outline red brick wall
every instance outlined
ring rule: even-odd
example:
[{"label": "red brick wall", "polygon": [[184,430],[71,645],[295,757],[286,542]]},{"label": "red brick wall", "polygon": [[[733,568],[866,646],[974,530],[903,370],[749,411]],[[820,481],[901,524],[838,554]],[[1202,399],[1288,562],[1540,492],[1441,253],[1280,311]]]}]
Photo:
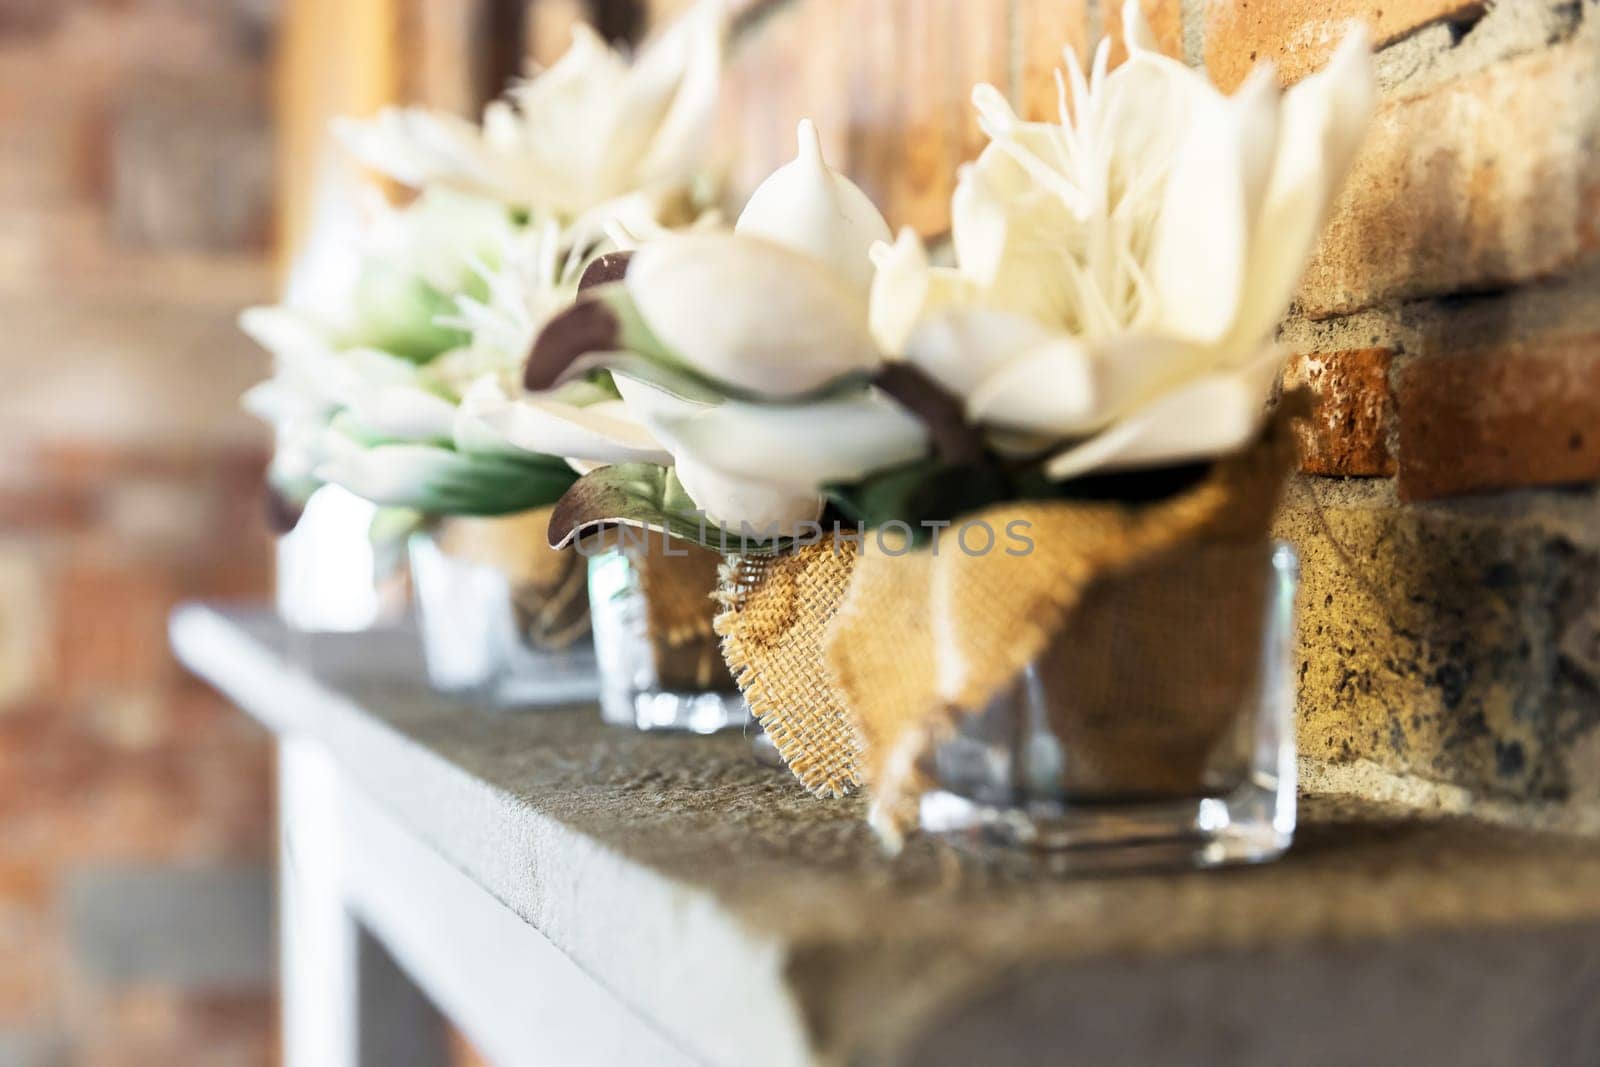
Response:
[{"label": "red brick wall", "polygon": [[[254,512],[263,435],[236,414],[234,398],[265,364],[232,330],[235,308],[266,296],[268,125],[265,86],[271,0],[12,0],[0,6],[0,319],[8,326],[0,420],[9,434],[0,461],[0,1052],[62,1053],[78,1062],[263,1062],[270,1054],[271,1001],[264,988],[219,990],[98,975],[75,937],[68,892],[91,872],[265,864],[268,855],[269,747],[256,731],[168,660],[162,630],[166,609],[181,597],[265,594],[269,553]],[[1593,2],[1432,0],[1143,0],[1158,43],[1231,87],[1256,60],[1274,60],[1285,82],[1316,69],[1349,16],[1372,22],[1384,98],[1371,135],[1281,336],[1296,354],[1288,374],[1325,398],[1281,527],[1305,555],[1301,748],[1325,769],[1371,768],[1459,785],[1480,796],[1599,804],[1600,658],[1600,222],[1600,16]],[[896,223],[943,231],[955,166],[983,146],[966,100],[973,81],[991,80],[1034,117],[1052,113],[1059,51],[1121,30],[1113,0],[742,0],[721,125],[735,201],[792,152],[795,121],[816,117],[832,161],[859,179]],[[463,108],[477,90],[482,1],[402,4],[416,42],[405,91]],[[557,56],[582,0],[532,0],[525,26],[536,58]],[[600,1],[659,22],[685,0]]]},{"label": "red brick wall", "polygon": [[[263,256],[269,229],[270,132],[265,93],[272,4],[244,2],[30,0],[0,4],[0,293],[3,453],[0,457],[0,1062],[267,1064],[274,1058],[270,959],[255,951],[185,973],[183,962],[115,956],[103,930],[156,918],[119,901],[118,886],[170,873],[160,906],[204,908],[237,883],[265,886],[270,850],[270,748],[263,734],[175,665],[165,648],[165,613],[184,597],[262,597],[270,587],[269,552],[256,512],[264,438],[237,413],[236,394],[264,364],[233,331],[236,308],[271,291]],[[270,921],[262,897],[250,917],[264,931]]]},{"label": "red brick wall", "polygon": [[[1383,99],[1370,134],[1281,335],[1295,356],[1288,375],[1324,400],[1280,528],[1304,555],[1301,743],[1314,789],[1407,774],[1505,800],[1600,804],[1600,530],[1600,152],[1600,7],[1560,0],[1141,0],[1159,46],[1233,88],[1256,61],[1273,61],[1285,85],[1320,67],[1352,17],[1370,24]],[[966,101],[974,80],[990,80],[1033,117],[1052,116],[1060,52],[1120,31],[1120,2],[1099,0],[747,0],[735,48],[722,124],[735,201],[792,152],[795,120],[817,118],[831,161],[858,179],[891,220],[934,235],[946,229],[954,167],[983,146]]]}]

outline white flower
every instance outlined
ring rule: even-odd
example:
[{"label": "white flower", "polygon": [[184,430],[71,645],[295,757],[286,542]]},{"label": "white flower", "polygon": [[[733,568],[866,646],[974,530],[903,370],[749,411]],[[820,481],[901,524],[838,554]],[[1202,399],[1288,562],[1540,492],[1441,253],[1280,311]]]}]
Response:
[{"label": "white flower", "polygon": [[636,462],[669,463],[672,457],[621,399],[588,383],[576,381],[542,393],[520,396],[508,393],[494,378],[484,378],[464,397],[454,430],[458,448],[482,452],[499,450],[561,457],[583,472],[610,463]]},{"label": "white flower", "polygon": [[913,234],[877,248],[871,322],[879,344],[915,363],[964,401],[968,418],[989,430],[999,448],[1057,445],[1046,472],[1059,480],[1096,470],[1168,465],[1209,458],[1243,446],[1257,433],[1280,360],[1272,336],[1318,236],[1327,206],[1354,153],[1374,98],[1367,43],[1359,28],[1351,33],[1326,68],[1280,96],[1269,70],[1258,70],[1232,98],[1219,93],[1200,73],[1152,50],[1137,0],[1124,6],[1131,58],[1109,75],[1104,41],[1087,80],[1069,50],[1058,123],[1021,122],[995,89],[980,85],[973,96],[991,145],[962,173],[952,204],[955,268],[931,268]]},{"label": "white flower", "polygon": [[561,457],[580,471],[615,462],[669,462],[671,458],[613,391],[582,381],[569,382],[550,390],[529,394],[522,389],[522,363],[542,326],[574,301],[583,263],[579,248],[566,244],[559,226],[550,223],[521,235],[505,252],[499,269],[485,272],[486,298],[462,297],[454,321],[470,331],[470,345],[435,364],[435,373],[460,390],[461,403],[454,413],[453,437],[457,451]]},{"label": "white flower", "polygon": [[[323,483],[336,483],[376,503],[436,511],[496,513],[516,503],[528,507],[552,501],[571,477],[557,459],[510,455],[485,437],[467,439],[484,446],[482,455],[458,443],[461,395],[475,378],[516,369],[517,355],[457,346],[469,337],[466,327],[444,313],[460,309],[492,320],[495,299],[485,278],[498,277],[502,257],[520,270],[524,253],[541,258],[562,239],[551,227],[534,234],[516,235],[504,206],[454,193],[431,191],[407,209],[381,215],[363,239],[366,249],[349,302],[359,310],[346,330],[334,331],[324,320],[285,306],[254,308],[240,316],[243,330],[275,355],[275,376],[246,393],[245,407],[276,426],[277,447],[269,478],[283,495],[300,502]],[[540,295],[551,311],[572,299],[577,281],[546,269]]]},{"label": "white flower", "polygon": [[878,209],[858,186],[825,164],[819,133],[811,119],[799,123],[797,158],[775,171],[755,190],[736,223],[736,233],[765,238],[808,255],[824,265],[853,295],[865,300],[873,277],[869,251],[875,242],[889,238],[889,229]]},{"label": "white flower", "polygon": [[457,118],[416,109],[389,109],[370,121],[344,123],[339,130],[350,149],[367,164],[413,187],[442,185],[465,190],[571,223],[604,206],[606,215],[640,211],[654,218],[663,203],[682,193],[699,169],[715,115],[726,20],[723,0],[703,0],[657,40],[646,45],[631,64],[586,26],[576,27],[572,46],[554,66],[516,87],[486,110],[481,127]]},{"label": "white flower", "polygon": [[493,263],[517,231],[509,211],[498,202],[432,188],[403,209],[385,211],[375,218],[364,242],[362,262],[351,297],[354,319],[351,333],[342,339],[345,343],[381,349],[423,363],[464,343],[465,334],[448,320],[461,296],[481,293],[485,263]]},{"label": "white flower", "polygon": [[[816,519],[822,507],[818,485],[858,477],[877,464],[917,457],[927,446],[918,421],[866,387],[865,380],[883,361],[868,325],[869,248],[890,233],[880,213],[857,187],[825,164],[815,128],[809,121],[800,124],[798,157],[765,180],[741,215],[733,232],[680,234],[647,243],[634,253],[623,280],[596,293],[604,311],[581,305],[572,312],[580,350],[611,370],[629,408],[673,456],[683,488],[711,519],[731,528],[795,530],[796,524]],[[535,349],[535,364],[566,343],[567,329],[549,330]],[[592,332],[595,326],[614,332],[609,341]]]},{"label": "white flower", "polygon": [[851,372],[871,370],[881,359],[867,327],[864,305],[821,260],[764,238],[723,233],[686,235],[648,244],[635,254],[622,285],[648,331],[687,367],[730,390],[779,397],[800,396]]}]

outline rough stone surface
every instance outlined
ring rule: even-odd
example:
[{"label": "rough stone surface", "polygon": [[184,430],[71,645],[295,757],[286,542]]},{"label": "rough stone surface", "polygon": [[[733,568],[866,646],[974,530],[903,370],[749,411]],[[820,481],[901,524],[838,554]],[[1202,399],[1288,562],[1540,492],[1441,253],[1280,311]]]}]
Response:
[{"label": "rough stone surface", "polygon": [[1393,98],[1381,106],[1331,216],[1318,253],[1306,273],[1299,296],[1300,307],[1313,317],[1345,314],[1383,302],[1526,282],[1570,268],[1600,246],[1600,104],[1600,18],[1592,18],[1567,42],[1507,61],[1418,95]]},{"label": "rough stone surface", "polygon": [[1391,349],[1376,347],[1294,355],[1284,370],[1284,388],[1308,387],[1318,404],[1310,425],[1301,431],[1302,472],[1310,474],[1345,476],[1388,476],[1397,470],[1388,442],[1394,405],[1389,386],[1389,368],[1394,354]]},{"label": "rough stone surface", "polygon": [[[605,915],[594,936],[640,921],[658,947],[713,912],[783,953],[781,987],[796,1004],[820,1062],[902,1062],[910,1046],[937,1047],[944,1034],[972,1036],[973,1017],[1007,1020],[984,995],[1028,986],[1040,972],[1068,988],[1109,990],[1110,976],[1152,961],[1133,1004],[1175,995],[1200,1042],[1236,1049],[1242,1025],[1292,1034],[1326,1025],[1327,1003],[1316,990],[1361,989],[1344,1022],[1386,1019],[1399,1029],[1384,1038],[1461,1049],[1458,1014],[1408,1028],[1407,1013],[1374,1007],[1415,995],[1417,971],[1452,975],[1452,1002],[1493,1014],[1491,1054],[1516,1031],[1571,1033],[1572,966],[1600,950],[1600,844],[1454,820],[1416,819],[1369,807],[1308,802],[1295,848],[1284,862],[1230,874],[1071,879],[979,862],[919,838],[893,859],[882,854],[864,823],[862,800],[817,801],[787,775],[757,766],[743,737],[661,737],[606,729],[591,708],[513,715],[443,703],[384,666],[416,655],[377,636],[321,642],[303,662],[313,680],[285,691],[282,629],[258,619],[241,629],[212,615],[189,614],[174,629],[185,658],[277,728],[319,738],[365,792],[587,968],[602,947],[579,937],[602,888],[577,876],[604,861],[636,891],[625,914]],[[1238,988],[1270,988],[1273,961],[1309,976],[1306,993],[1239,1017]],[[1559,925],[1576,956],[1533,952],[1515,966],[1496,966],[1500,946]],[[1208,959],[1212,977],[1167,984],[1165,962]],[[1589,1046],[1551,1039],[1557,1062],[1580,1063]],[[1048,998],[1020,1016],[1039,1027],[1061,1006]],[[1455,930],[1454,950],[1431,938]],[[609,962],[632,967],[624,945]]]},{"label": "rough stone surface", "polygon": [[1510,347],[1427,356],[1406,362],[1398,374],[1399,447],[1399,491],[1405,501],[1498,489],[1600,480],[1600,334],[1550,338]]},{"label": "rough stone surface", "polygon": [[1600,494],[1527,493],[1448,506],[1397,508],[1386,484],[1302,482],[1291,493],[1276,532],[1299,548],[1304,566],[1300,598],[1299,735],[1302,755],[1334,763],[1372,762],[1390,771],[1464,788],[1472,795],[1570,807],[1581,822],[1600,810]]},{"label": "rough stone surface", "polygon": [[1482,0],[1280,0],[1265,3],[1258,0],[1211,0],[1205,11],[1205,61],[1212,79],[1226,91],[1233,91],[1257,63],[1274,62],[1281,83],[1289,84],[1322,66],[1355,20],[1366,23],[1375,47],[1381,47],[1429,23],[1450,20],[1469,22],[1483,12]]}]

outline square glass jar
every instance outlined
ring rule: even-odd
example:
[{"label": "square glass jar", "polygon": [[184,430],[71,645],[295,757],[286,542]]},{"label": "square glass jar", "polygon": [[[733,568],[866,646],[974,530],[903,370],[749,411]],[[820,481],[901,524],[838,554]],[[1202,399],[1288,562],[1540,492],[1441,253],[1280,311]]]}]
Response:
[{"label": "square glass jar", "polygon": [[987,707],[959,716],[953,734],[937,745],[924,768],[937,787],[922,796],[919,813],[923,830],[983,851],[1031,854],[1054,868],[1085,871],[1219,865],[1270,860],[1292,842],[1296,809],[1295,684],[1291,668],[1298,559],[1288,544],[1218,543],[1193,546],[1091,585],[1065,629]]},{"label": "square glass jar", "polygon": [[683,731],[704,734],[748,726],[750,713],[721,656],[720,641],[710,627],[717,608],[711,594],[716,589],[718,556],[693,544],[665,541],[660,535],[615,545],[591,555],[588,562],[590,608],[596,655],[601,678],[600,709],[606,723],[643,730]]},{"label": "square glass jar", "polygon": [[[503,562],[482,550],[485,543],[504,547],[508,533],[518,533],[512,526],[463,525],[509,523],[507,519],[450,519],[432,529],[412,535],[408,549],[418,630],[428,679],[437,690],[507,709],[558,706],[595,699],[600,688],[593,647],[588,640],[587,600],[583,562],[572,553],[556,567],[546,561],[541,581],[530,581],[514,552]],[[525,553],[552,552],[544,543],[544,522],[534,521],[536,540],[525,540]]]}]

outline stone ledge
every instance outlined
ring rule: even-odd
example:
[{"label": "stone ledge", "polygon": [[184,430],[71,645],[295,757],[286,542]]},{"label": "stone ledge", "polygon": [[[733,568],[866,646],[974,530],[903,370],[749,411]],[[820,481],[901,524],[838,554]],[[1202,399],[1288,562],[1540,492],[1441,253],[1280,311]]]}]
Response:
[{"label": "stone ledge", "polygon": [[[1575,839],[1498,829],[1460,818],[1424,819],[1369,805],[1308,802],[1296,847],[1283,863],[1216,874],[1064,881],[988,872],[925,840],[893,860],[882,856],[862,822],[860,801],[819,802],[786,777],[755,765],[742,738],[655,738],[605,729],[591,707],[514,716],[448,704],[418,685],[414,643],[403,633],[301,640],[305,672],[293,669],[288,633],[259,614],[225,614],[191,606],[173,619],[178,655],[276,731],[319,740],[355,781],[405,825],[632,1006],[714,1063],[948,1062],[958,1048],[990,1047],[993,1062],[1053,1062],[1081,1035],[1100,1061],[1271,1064],[1297,1034],[1327,1034],[1333,1018],[1379,1060],[1406,1049],[1410,1063],[1589,1062],[1600,1038],[1587,1008],[1600,989],[1600,846]],[[1301,1064],[1348,1062],[1349,1042],[1301,1047]],[[1174,1011],[1186,1021],[1164,1047],[1151,1046],[1154,1021]]]}]

